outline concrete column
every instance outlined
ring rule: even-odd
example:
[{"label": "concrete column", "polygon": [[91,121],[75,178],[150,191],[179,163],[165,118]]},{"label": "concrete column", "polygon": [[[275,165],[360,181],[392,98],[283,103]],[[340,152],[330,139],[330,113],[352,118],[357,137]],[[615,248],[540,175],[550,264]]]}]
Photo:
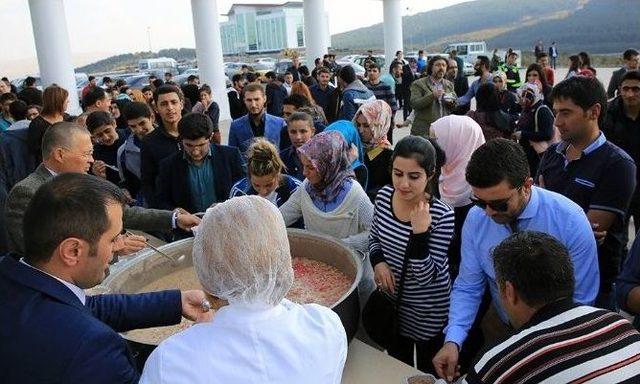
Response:
[{"label": "concrete column", "polygon": [[[213,98],[220,108],[220,122],[231,119],[228,100],[226,92],[226,78],[224,72],[222,46],[219,21],[216,0],[191,0],[192,12],[200,83],[202,84],[206,83],[212,88]],[[221,128],[227,124],[221,124]]]},{"label": "concrete column", "polygon": [[388,67],[395,57],[395,52],[399,50],[403,50],[402,12],[402,4],[401,0],[383,0],[383,24],[384,38],[385,60],[386,66]]},{"label": "concrete column", "polygon": [[77,114],[81,113],[73,65],[71,59],[72,55],[67,27],[63,0],[29,0],[29,5],[40,75],[44,88],[54,83],[66,89],[69,93],[69,100],[68,113]]},{"label": "concrete column", "polygon": [[324,4],[324,0],[303,0],[304,26],[304,34],[306,50],[306,65],[311,71],[314,67],[314,60],[318,57],[322,59],[323,55],[327,53],[328,45],[328,34],[325,10]]}]

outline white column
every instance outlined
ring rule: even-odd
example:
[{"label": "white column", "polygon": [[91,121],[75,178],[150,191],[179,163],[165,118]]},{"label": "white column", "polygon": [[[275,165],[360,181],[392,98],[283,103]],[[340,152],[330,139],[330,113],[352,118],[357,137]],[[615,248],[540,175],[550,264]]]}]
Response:
[{"label": "white column", "polygon": [[220,111],[220,121],[229,120],[231,119],[226,89],[226,82],[224,72],[222,46],[219,20],[216,0],[191,0],[192,12],[200,83],[209,85],[212,89],[214,101],[219,105]]},{"label": "white column", "polygon": [[306,65],[311,71],[314,67],[314,62],[315,58],[323,58],[323,55],[327,53],[328,45],[328,33],[326,26],[324,0],[303,0],[304,26],[304,34],[306,50]]},{"label": "white column", "polygon": [[383,26],[384,40],[385,58],[386,66],[388,67],[395,57],[396,51],[403,49],[402,13],[402,4],[401,0],[383,0]]},{"label": "white column", "polygon": [[77,114],[81,113],[73,66],[71,59],[72,55],[67,27],[63,0],[29,0],[29,5],[40,75],[44,87],[55,83],[69,92],[69,100],[68,113]]}]

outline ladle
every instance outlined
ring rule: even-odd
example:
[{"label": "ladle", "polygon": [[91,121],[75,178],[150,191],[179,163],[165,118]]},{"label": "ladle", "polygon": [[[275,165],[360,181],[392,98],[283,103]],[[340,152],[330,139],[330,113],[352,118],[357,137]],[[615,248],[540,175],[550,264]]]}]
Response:
[{"label": "ladle", "polygon": [[[185,260],[186,256],[183,254],[179,255],[177,258],[166,253],[157,248],[145,240],[145,244],[154,251],[158,253],[168,259],[171,260],[174,265],[178,265],[183,261]],[[129,235],[133,235],[131,232],[127,231],[126,234]]]}]

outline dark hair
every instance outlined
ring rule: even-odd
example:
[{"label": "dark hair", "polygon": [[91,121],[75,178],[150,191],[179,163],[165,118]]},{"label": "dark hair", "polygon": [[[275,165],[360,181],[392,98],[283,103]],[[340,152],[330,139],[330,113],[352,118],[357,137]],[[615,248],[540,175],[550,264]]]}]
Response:
[{"label": "dark hair", "polygon": [[147,118],[151,118],[152,112],[150,108],[147,103],[141,102],[131,102],[127,103],[123,109],[122,113],[126,121],[127,120],[132,120],[137,119],[142,117]]},{"label": "dark hair", "polygon": [[108,76],[104,76],[102,80],[103,84],[108,83],[106,82],[110,82],[113,80]]},{"label": "dark hair", "polygon": [[145,86],[141,89],[142,94],[143,93],[144,93],[148,91],[153,91],[153,88],[149,85]]},{"label": "dark hair", "polygon": [[198,90],[198,95],[199,95],[204,92],[210,95],[212,94],[212,90],[210,86],[207,84],[202,84]]},{"label": "dark hair", "polygon": [[478,62],[479,60],[481,66],[483,66],[488,70],[490,70],[491,66],[490,61],[488,57],[484,55],[481,55],[477,56],[477,58]]},{"label": "dark hair", "polygon": [[622,77],[620,81],[620,84],[627,80],[635,80],[640,81],[640,71],[636,70],[632,70],[634,71],[627,71]]},{"label": "dark hair", "polygon": [[66,239],[73,237],[87,241],[91,248],[91,255],[95,255],[95,247],[102,235],[109,229],[110,223],[106,208],[110,204],[118,204],[122,206],[127,202],[127,198],[118,186],[95,176],[76,173],[67,173],[57,176],[40,187],[30,201],[24,215],[23,226],[25,253],[26,260],[31,264],[45,263],[49,261],[55,249]]},{"label": "dark hair", "polygon": [[[295,121],[305,121],[311,128],[315,128],[313,121],[313,117],[309,114],[305,112],[301,112],[297,111],[293,113],[292,113],[286,121],[288,125],[289,124]],[[300,107],[295,107],[298,108]]]},{"label": "dark hair", "polygon": [[18,100],[16,94],[9,92],[8,92],[1,95],[0,96],[0,104],[4,104],[5,102],[10,101],[14,102],[14,101]]},{"label": "dark hair", "polygon": [[156,78],[152,81],[153,86],[157,89],[158,88],[159,88],[164,85],[164,81],[162,79]]},{"label": "dark hair", "polygon": [[238,82],[243,80],[244,78],[245,77],[241,74],[237,73],[232,76],[232,83]]},{"label": "dark hair", "polygon": [[153,79],[157,79],[157,76],[154,74],[150,74],[148,77],[149,80]]},{"label": "dark hair", "polygon": [[308,67],[306,65],[302,65],[298,68],[298,72],[302,75],[306,77],[310,75],[310,73]]},{"label": "dark hair", "polygon": [[448,59],[444,57],[440,56],[432,56],[434,57],[430,58],[425,69],[427,74],[430,75],[432,74],[432,69],[434,65],[437,61],[441,60],[445,62],[448,69]]},{"label": "dark hair", "polygon": [[580,57],[577,55],[570,55],[569,58],[570,64],[568,70],[571,71],[571,70],[575,71],[579,71],[580,67]]},{"label": "dark hair", "polygon": [[26,117],[28,109],[27,105],[24,101],[20,100],[15,100],[17,101],[14,101],[10,104],[9,109],[11,115],[15,121],[23,120],[27,118]]},{"label": "dark hair", "polygon": [[181,139],[194,140],[205,138],[209,139],[213,132],[213,124],[208,115],[197,113],[188,113],[178,122],[178,129],[179,135]]},{"label": "dark hair", "polygon": [[401,53],[402,53],[402,50],[397,50],[395,54],[395,56],[396,56]]},{"label": "dark hair", "polygon": [[107,97],[107,93],[103,88],[99,87],[92,87],[83,98],[82,102],[85,108],[95,105],[98,101],[103,99]]},{"label": "dark hair", "polygon": [[168,76],[171,77],[174,75],[170,72],[166,72],[165,71],[164,76]]},{"label": "dark hair", "polygon": [[89,76],[88,77],[88,81],[91,82],[91,81],[96,79],[95,76],[91,75]]},{"label": "dark hair", "polygon": [[275,80],[277,77],[275,72],[273,71],[269,71],[265,73],[264,77],[271,80]]},{"label": "dark hair", "polygon": [[246,73],[245,77],[247,81],[247,82],[251,83],[255,82],[258,78],[258,75],[252,72],[247,72],[249,73]]},{"label": "dark hair", "polygon": [[185,99],[182,92],[178,86],[168,84],[164,84],[156,89],[154,93],[154,101],[157,103],[160,95],[172,93],[176,93],[178,96],[181,102]]},{"label": "dark hair", "polygon": [[583,51],[578,54],[579,57],[582,65],[587,67],[591,67],[591,62],[590,57],[588,53]]},{"label": "dark hair", "polygon": [[557,84],[552,90],[550,97],[552,102],[558,98],[569,99],[585,111],[596,104],[600,104],[601,108],[600,114],[598,118],[599,125],[602,126],[606,117],[607,107],[607,97],[606,92],[602,84],[595,77],[575,76],[564,80]]},{"label": "dark hair", "polygon": [[194,80],[198,79],[198,76],[193,74],[191,75],[189,75],[187,79],[188,82],[190,82]]},{"label": "dark hair", "polygon": [[328,68],[323,66],[323,67],[318,68],[316,71],[316,76],[317,76],[322,73],[331,74],[331,72]]},{"label": "dark hair", "polygon": [[543,87],[543,89],[548,87],[548,82],[546,78],[546,74],[543,69],[540,65],[536,63],[533,63],[528,66],[526,71],[525,74],[525,80],[530,71],[535,71],[538,73],[540,81]]},{"label": "dark hair", "polygon": [[527,158],[521,145],[513,141],[502,138],[499,138],[489,141],[477,148],[472,155],[468,163],[466,170],[466,180],[471,186],[479,188],[487,188],[495,186],[506,180],[512,188],[523,186],[523,184],[530,175],[530,171]]},{"label": "dark hair", "polygon": [[24,86],[28,87],[32,86],[36,84],[36,80],[34,77],[30,76],[29,76],[25,78],[24,82]]},{"label": "dark hair", "polygon": [[309,100],[304,96],[300,94],[292,94],[288,96],[283,100],[283,105],[291,105],[295,106],[296,109],[303,107],[307,107],[311,106],[311,104]]},{"label": "dark hair", "polygon": [[639,54],[639,52],[637,50],[633,49],[628,49],[624,51],[623,55],[623,59],[626,60],[631,60],[633,56],[638,56]]},{"label": "dark hair", "polygon": [[424,50],[420,50],[419,49],[418,54],[423,54],[424,52]]},{"label": "dark hair", "polygon": [[349,84],[353,82],[357,79],[354,69],[350,66],[349,65],[345,65],[339,70],[338,74],[339,78],[343,80],[345,83]]},{"label": "dark hair", "polygon": [[246,64],[242,64],[241,67],[241,69],[249,69],[249,66]]},{"label": "dark hair", "polygon": [[105,125],[115,124],[115,120],[113,116],[109,113],[104,111],[94,111],[89,114],[86,120],[86,126],[90,133],[92,134],[99,128]]},{"label": "dark hair", "polygon": [[[396,144],[392,154],[390,165],[392,168],[394,162],[397,157],[415,159],[419,166],[424,169],[424,170],[428,178],[437,173],[438,169],[438,154],[436,149],[431,141],[419,136],[410,135],[405,137],[399,141]],[[427,185],[427,191],[433,192],[432,186],[429,182]],[[444,164],[444,153],[441,149],[440,159]]]},{"label": "dark hair", "polygon": [[476,97],[477,109],[479,111],[490,112],[494,112],[500,110],[500,104],[497,89],[493,83],[487,83],[482,85],[477,89],[475,97]]},{"label": "dark hair", "polygon": [[493,251],[493,260],[497,283],[502,288],[507,281],[513,285],[519,297],[530,307],[540,307],[558,300],[573,297],[574,289],[574,267],[566,247],[551,235],[545,233],[532,231],[523,231],[511,235],[501,242]]},{"label": "dark hair", "polygon": [[536,60],[547,57],[548,59],[549,55],[545,52],[541,52],[537,54],[536,59]]},{"label": "dark hair", "polygon": [[374,61],[370,61],[369,63],[368,70],[376,68],[379,72],[381,69],[380,65],[376,62]]}]

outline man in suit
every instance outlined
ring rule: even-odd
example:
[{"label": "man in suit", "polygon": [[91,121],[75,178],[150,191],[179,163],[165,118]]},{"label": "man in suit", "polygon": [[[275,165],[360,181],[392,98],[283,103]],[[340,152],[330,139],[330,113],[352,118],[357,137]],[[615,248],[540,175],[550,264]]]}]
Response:
[{"label": "man in suit", "polygon": [[223,202],[229,198],[231,188],[236,182],[245,177],[245,171],[241,154],[237,148],[211,143],[213,125],[211,121],[207,116],[196,113],[191,113],[183,117],[178,125],[178,129],[181,140],[181,151],[167,158],[160,163],[160,171],[157,181],[156,189],[158,193],[156,197],[158,208],[169,209],[181,207],[193,212],[203,212],[214,203]]},{"label": "man in suit", "polygon": [[[93,161],[93,147],[90,134],[86,129],[73,123],[59,122],[49,128],[43,137],[42,145],[43,161],[33,173],[12,188],[7,199],[5,214],[9,239],[9,249],[16,253],[23,253],[25,249],[23,227],[23,217],[29,203],[40,186],[57,174],[69,172],[78,173],[87,173]],[[125,228],[147,231],[168,231],[177,227],[184,229],[189,229],[199,223],[199,218],[187,213],[183,210],[175,212],[147,209],[140,207],[125,207],[123,217]],[[144,242],[134,241],[128,238],[126,247],[121,252],[126,253],[134,252],[144,247]]]},{"label": "man in suit", "polygon": [[640,55],[638,51],[634,49],[627,49],[623,54],[623,60],[625,65],[619,69],[613,72],[607,89],[607,96],[609,99],[614,98],[619,90],[619,85],[620,87],[622,77],[629,71],[632,71],[640,69]]},{"label": "man in suit", "polygon": [[181,315],[196,321],[207,321],[212,315],[203,306],[204,292],[195,290],[182,292],[175,290],[129,295],[108,295],[86,296],[84,291],[101,283],[114,253],[122,244],[122,224],[123,208],[127,199],[118,187],[94,176],[74,173],[58,176],[43,184],[33,197],[24,215],[25,225],[32,230],[25,232],[26,253],[19,261],[9,256],[0,259],[0,322],[0,370],[3,382],[24,384],[49,382],[68,383],[138,383],[138,375],[134,360],[125,342],[118,333],[133,329],[176,324],[181,321]]},{"label": "man in suit", "polygon": [[[280,141],[281,133],[286,126],[285,122],[282,118],[268,114],[265,109],[266,101],[265,89],[259,84],[249,84],[244,89],[244,102],[248,111],[246,115],[233,121],[230,127],[228,145],[237,147],[243,155],[247,150],[251,141],[255,137],[264,137],[273,143],[278,148],[283,149]],[[291,144],[287,142],[285,147]]]}]

